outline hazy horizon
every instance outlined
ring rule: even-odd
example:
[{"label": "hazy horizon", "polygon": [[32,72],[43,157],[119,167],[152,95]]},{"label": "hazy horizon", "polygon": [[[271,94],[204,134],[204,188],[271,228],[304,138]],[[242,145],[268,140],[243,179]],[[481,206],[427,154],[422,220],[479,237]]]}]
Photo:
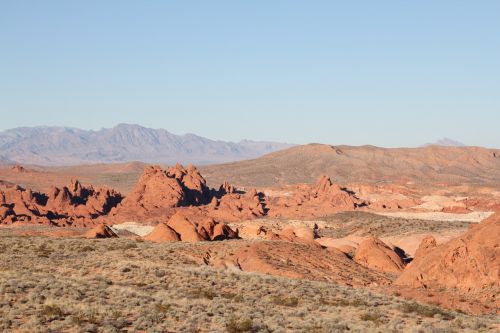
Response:
[{"label": "hazy horizon", "polygon": [[500,22],[497,17],[500,7],[498,2],[465,3],[452,1],[428,2],[405,2],[393,1],[348,3],[319,1],[231,2],[172,2],[152,1],[144,3],[116,1],[79,3],[60,1],[41,2],[27,1],[0,4],[0,41],[7,52],[0,52],[0,130],[25,126],[66,126],[87,129],[110,128],[119,123],[130,123],[152,128],[163,128],[175,134],[191,133],[212,139],[237,142],[241,140],[359,145],[367,144],[385,147],[414,147],[446,137],[473,146],[498,147],[500,111]]},{"label": "hazy horizon", "polygon": [[[108,129],[112,129],[119,126],[137,126],[155,130],[165,130],[170,133],[178,136],[193,135],[199,136],[211,140],[230,142],[238,143],[244,141],[260,141],[265,142],[265,140],[246,138],[236,141],[221,139],[216,139],[208,137],[204,137],[196,133],[189,132],[187,133],[176,133],[171,131],[167,128],[155,127],[149,127],[138,124],[128,123],[118,123],[110,127],[104,127],[92,129],[88,129],[71,126],[47,125],[22,126],[0,130],[0,132],[25,128],[49,128],[53,127],[74,129],[88,131],[93,131],[95,132]],[[441,137],[432,139],[431,139],[416,146],[395,146],[391,147],[383,146],[378,146],[382,148],[417,148],[434,144],[446,146],[466,146],[471,147],[472,145],[447,137]],[[299,143],[293,142],[287,142],[269,141],[280,143],[296,145],[313,144],[338,145],[357,146],[376,146],[370,143],[352,145],[348,143],[338,142],[303,142]],[[482,146],[486,148],[499,148],[494,146]]]}]

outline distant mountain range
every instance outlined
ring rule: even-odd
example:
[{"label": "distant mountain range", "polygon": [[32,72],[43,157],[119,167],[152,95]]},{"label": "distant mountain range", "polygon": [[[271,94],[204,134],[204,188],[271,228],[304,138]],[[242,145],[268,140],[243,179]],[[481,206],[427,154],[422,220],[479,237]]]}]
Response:
[{"label": "distant mountain range", "polygon": [[121,124],[113,128],[94,131],[63,127],[21,127],[0,132],[0,163],[17,163],[47,166],[105,163],[136,161],[172,164],[178,162],[184,163],[207,164],[236,161],[254,158],[292,146],[291,144],[243,140],[238,143],[212,140],[192,134],[180,135],[173,134],[163,129],[152,129],[137,125]]}]

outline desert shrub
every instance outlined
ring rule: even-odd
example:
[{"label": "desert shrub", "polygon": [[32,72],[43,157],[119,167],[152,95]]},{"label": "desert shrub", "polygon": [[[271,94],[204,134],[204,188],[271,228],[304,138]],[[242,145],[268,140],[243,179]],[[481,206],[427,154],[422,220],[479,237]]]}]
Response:
[{"label": "desert shrub", "polygon": [[95,250],[94,248],[88,245],[87,245],[82,248],[81,249],[82,252],[90,252]]},{"label": "desert shrub", "polygon": [[231,333],[250,332],[254,329],[252,320],[249,318],[241,318],[231,317],[226,323],[226,330]]},{"label": "desert shrub", "polygon": [[350,299],[335,299],[331,301],[329,301],[323,298],[320,299],[320,304],[329,306],[342,307],[352,306],[355,307],[364,307],[369,305],[364,301],[359,299],[348,300]]},{"label": "desert shrub", "polygon": [[211,290],[201,289],[197,289],[191,292],[191,296],[194,298],[205,298],[210,300],[214,299],[217,295],[216,293]]},{"label": "desert shrub", "polygon": [[154,305],[154,309],[157,313],[161,313],[164,314],[168,313],[171,307],[171,305],[167,304],[157,303]]},{"label": "desert shrub", "polygon": [[421,305],[417,303],[406,303],[401,306],[401,311],[405,313],[414,313],[424,317],[428,317],[431,318],[438,314],[445,320],[451,320],[455,318],[451,313],[447,312],[440,308],[436,307],[427,306]]},{"label": "desert shrub", "polygon": [[41,311],[41,315],[48,318],[58,318],[63,317],[64,314],[62,310],[59,306],[55,305],[44,305]]},{"label": "desert shrub", "polygon": [[360,315],[360,319],[363,321],[370,321],[375,323],[378,324],[382,322],[383,322],[383,315],[377,312],[366,312]]},{"label": "desert shrub", "polygon": [[297,297],[291,297],[277,296],[273,296],[271,299],[272,303],[276,305],[291,307],[296,307],[299,303],[299,301]]},{"label": "desert shrub", "polygon": [[47,247],[46,243],[43,243],[37,247],[35,251],[36,254],[37,252],[38,257],[48,258],[53,252],[53,250],[52,249]]}]

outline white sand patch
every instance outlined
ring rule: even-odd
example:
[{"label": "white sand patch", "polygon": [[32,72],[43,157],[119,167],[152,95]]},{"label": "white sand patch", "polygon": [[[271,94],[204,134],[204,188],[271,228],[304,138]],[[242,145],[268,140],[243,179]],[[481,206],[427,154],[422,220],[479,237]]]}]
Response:
[{"label": "white sand patch", "polygon": [[125,230],[135,234],[142,237],[150,233],[155,228],[152,226],[146,226],[141,224],[137,222],[124,222],[126,223],[116,224],[111,227],[114,229],[121,230]]},{"label": "white sand patch", "polygon": [[416,219],[436,221],[447,221],[445,222],[461,221],[473,223],[478,223],[495,213],[493,212],[481,212],[477,211],[466,214],[460,214],[437,212],[377,212],[376,214],[384,216],[391,217],[410,219]]},{"label": "white sand patch", "polygon": [[452,197],[437,195],[431,195],[429,196],[424,196],[421,200],[424,202],[420,205],[413,208],[438,211],[446,207],[465,207],[464,201],[468,197]]}]

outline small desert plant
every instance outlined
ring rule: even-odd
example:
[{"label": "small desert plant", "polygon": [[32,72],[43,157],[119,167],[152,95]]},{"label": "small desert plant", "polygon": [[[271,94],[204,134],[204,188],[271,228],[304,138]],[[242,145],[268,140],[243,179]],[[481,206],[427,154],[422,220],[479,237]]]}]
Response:
[{"label": "small desert plant", "polygon": [[231,333],[250,332],[253,330],[253,323],[251,319],[249,318],[241,318],[231,317],[226,323],[226,330]]},{"label": "small desert plant", "polygon": [[382,321],[383,317],[383,315],[379,313],[375,312],[371,313],[367,312],[360,315],[360,319],[364,321],[371,321],[376,323],[380,323]]},{"label": "small desert plant", "polygon": [[299,303],[299,301],[297,297],[287,297],[279,296],[275,296],[273,297],[272,297],[271,301],[276,305],[291,307],[296,307]]},{"label": "small desert plant", "polygon": [[154,309],[157,313],[166,314],[170,310],[171,306],[172,305],[167,304],[157,303],[154,305]]},{"label": "small desert plant", "polygon": [[82,252],[90,252],[95,250],[94,248],[88,245],[86,246],[85,246],[82,248],[81,249]]},{"label": "small desert plant", "polygon": [[455,318],[452,314],[441,309],[437,307],[426,306],[415,303],[406,303],[401,307],[401,311],[405,313],[415,313],[421,316],[427,317],[431,318],[438,314],[442,316],[444,320],[451,320]]},{"label": "small desert plant", "polygon": [[216,293],[211,290],[196,289],[190,294],[195,298],[205,298],[210,300],[214,299],[217,295]]},{"label": "small desert plant", "polygon": [[51,318],[58,318],[63,317],[64,314],[62,310],[59,306],[55,305],[44,305],[41,311],[41,313],[44,317]]}]

